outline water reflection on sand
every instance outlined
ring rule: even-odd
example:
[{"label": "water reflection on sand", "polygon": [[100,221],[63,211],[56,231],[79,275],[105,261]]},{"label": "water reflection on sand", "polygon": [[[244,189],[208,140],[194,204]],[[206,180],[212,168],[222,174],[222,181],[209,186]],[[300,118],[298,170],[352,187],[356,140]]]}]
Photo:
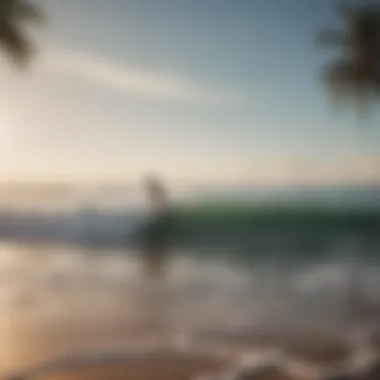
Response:
[{"label": "water reflection on sand", "polygon": [[[310,340],[314,345],[309,350],[309,357],[319,357],[321,361],[337,361],[346,354],[349,343],[344,324],[342,288],[330,286],[319,298],[313,293],[302,295],[306,272],[298,275],[298,289],[282,286],[274,272],[269,272],[267,267],[245,270],[224,261],[193,259],[183,256],[173,259],[166,271],[167,275],[162,281],[148,281],[140,276],[138,257],[132,253],[111,251],[98,254],[69,247],[43,246],[26,246],[14,244],[3,244],[0,248],[0,336],[2,344],[0,350],[0,367],[4,372],[17,371],[30,365],[59,356],[96,349],[114,349],[118,347],[137,347],[142,343],[151,344],[192,346],[210,350],[234,358],[244,353],[276,349],[286,345],[299,354],[306,356]],[[336,270],[333,275],[337,286],[337,274]],[[330,351],[319,348],[329,345]],[[313,278],[315,288],[315,269]]]}]

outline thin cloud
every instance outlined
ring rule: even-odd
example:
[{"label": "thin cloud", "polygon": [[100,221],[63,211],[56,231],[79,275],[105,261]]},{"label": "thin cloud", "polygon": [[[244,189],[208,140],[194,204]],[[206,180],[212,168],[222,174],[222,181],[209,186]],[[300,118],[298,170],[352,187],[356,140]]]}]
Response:
[{"label": "thin cloud", "polygon": [[62,74],[69,75],[109,89],[131,95],[149,98],[154,98],[163,100],[195,103],[219,106],[234,103],[241,102],[243,98],[239,92],[228,87],[208,85],[192,80],[184,76],[167,73],[163,73],[146,70],[123,63],[119,63],[91,54],[66,50],[48,50],[43,61],[46,65],[47,69],[53,70]]}]

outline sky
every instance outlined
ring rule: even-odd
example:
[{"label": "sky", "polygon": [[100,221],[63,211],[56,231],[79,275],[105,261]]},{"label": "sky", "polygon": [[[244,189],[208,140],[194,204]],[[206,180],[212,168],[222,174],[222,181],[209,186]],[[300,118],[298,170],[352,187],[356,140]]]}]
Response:
[{"label": "sky", "polygon": [[42,31],[33,31],[38,53],[28,70],[21,72],[11,67],[3,56],[0,68],[0,181],[128,181],[137,179],[146,173],[156,172],[171,181],[213,181],[255,183],[272,181],[279,182],[373,182],[377,180],[380,163],[380,130],[372,126],[376,121],[359,121],[350,110],[333,115],[327,95],[317,79],[318,70],[334,56],[315,48],[315,34],[324,27],[339,26],[332,0],[272,0],[33,0],[45,9],[49,21]]}]

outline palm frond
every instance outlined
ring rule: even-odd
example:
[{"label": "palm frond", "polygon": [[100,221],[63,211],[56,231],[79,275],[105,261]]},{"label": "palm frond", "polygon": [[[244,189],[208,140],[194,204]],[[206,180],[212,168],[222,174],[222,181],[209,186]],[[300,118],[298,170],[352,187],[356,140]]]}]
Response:
[{"label": "palm frond", "polygon": [[344,62],[335,62],[330,64],[323,68],[320,78],[330,98],[335,109],[340,107],[343,103],[347,101],[350,96],[351,79],[350,70],[348,63]]},{"label": "palm frond", "polygon": [[339,12],[346,24],[344,31],[326,30],[317,36],[317,43],[319,40],[320,45],[334,47],[341,47],[340,56],[323,69],[322,81],[335,104],[348,103],[354,103],[359,113],[363,115],[367,111],[373,100],[380,95],[380,6],[362,6],[354,7],[340,6]]},{"label": "palm frond", "polygon": [[332,101],[334,108],[340,108],[344,103],[351,104],[356,108],[359,115],[363,116],[368,111],[373,99],[378,95],[378,90],[379,86],[372,79],[366,75],[362,71],[358,70],[354,62],[346,61],[342,60],[331,64],[324,68],[322,74],[322,81]]},{"label": "palm frond", "polygon": [[34,49],[32,43],[23,27],[30,23],[42,23],[44,20],[44,16],[42,10],[38,7],[30,3],[26,0],[0,0],[0,45],[6,51],[13,62],[20,66],[24,66],[32,55]]},{"label": "palm frond", "polygon": [[8,23],[0,23],[0,43],[2,47],[6,50],[13,62],[20,66],[24,66],[32,55],[33,51],[31,42],[27,36],[16,26],[12,24]]}]

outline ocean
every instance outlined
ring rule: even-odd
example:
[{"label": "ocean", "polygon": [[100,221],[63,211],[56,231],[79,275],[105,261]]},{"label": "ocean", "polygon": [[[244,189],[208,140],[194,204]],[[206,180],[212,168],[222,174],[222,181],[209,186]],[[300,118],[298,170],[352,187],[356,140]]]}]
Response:
[{"label": "ocean", "polygon": [[[141,200],[99,194],[81,197],[67,207],[59,207],[50,200],[50,209],[24,204],[16,209],[9,206],[0,213],[0,283],[0,334],[3,344],[0,350],[0,367],[4,374],[21,371],[43,361],[76,354],[93,358],[89,353],[102,350],[106,353],[140,347],[173,346],[228,356],[235,363],[250,353],[272,358],[281,351],[300,361],[309,348],[295,350],[294,346],[309,347],[311,342],[332,346],[337,344],[362,349],[360,337],[377,324],[380,301],[380,236],[377,232],[380,225],[380,191],[375,188],[305,188],[289,189],[225,188],[188,191],[174,196],[170,217],[167,221],[167,260],[162,279],[146,279],[141,274],[139,232],[149,220]],[[308,370],[314,373],[313,360],[322,368],[317,359],[309,359]]]},{"label": "ocean", "polygon": [[[170,216],[165,222],[167,245],[175,251],[191,250],[193,255],[217,256],[222,255],[246,261],[291,259],[302,260],[345,254],[341,246],[350,246],[360,250],[362,258],[375,259],[379,248],[378,230],[380,225],[380,189],[373,187],[300,187],[293,188],[232,187],[218,187],[173,193]],[[133,248],[137,245],[144,227],[149,222],[146,208],[140,194],[134,194],[130,191],[112,193],[108,192],[70,194],[64,199],[34,199],[21,203],[17,198],[12,201],[16,207],[0,207],[0,239],[30,242],[50,242],[60,244],[71,244],[90,247],[94,252],[109,247]]]}]

